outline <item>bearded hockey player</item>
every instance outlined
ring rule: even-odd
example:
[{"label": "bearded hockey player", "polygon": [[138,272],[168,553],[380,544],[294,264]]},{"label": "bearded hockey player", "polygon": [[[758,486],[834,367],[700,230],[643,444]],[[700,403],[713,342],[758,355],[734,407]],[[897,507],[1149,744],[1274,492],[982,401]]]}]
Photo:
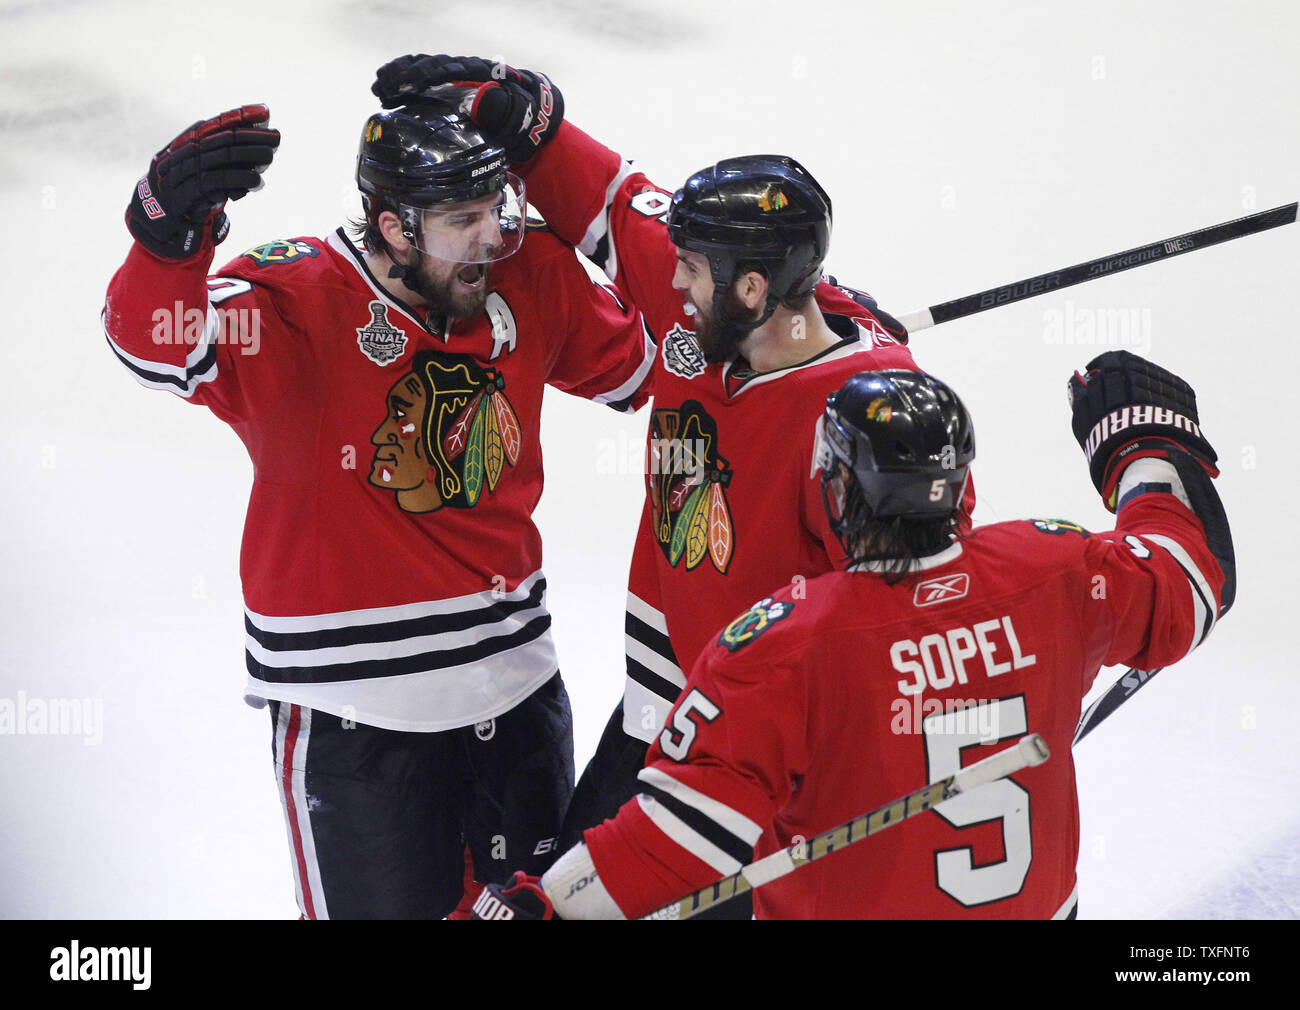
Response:
[{"label": "bearded hockey player", "polygon": [[548,866],[573,782],[570,710],[551,637],[539,535],[531,519],[544,479],[538,431],[544,384],[623,410],[644,402],[651,349],[640,318],[589,279],[570,246],[527,222],[524,189],[500,148],[448,106],[379,112],[366,121],[356,164],[365,215],[360,248],[344,231],[257,244],[208,277],[215,246],[227,234],[226,203],[256,188],[280,141],[266,107],[254,104],[195,125],[162,150],[138,185],[126,217],[135,242],[109,288],[103,319],[111,349],[140,383],[206,406],[241,436],[255,468],[240,565],[246,606],[247,699],[272,713],[275,767],[289,834],[299,906],[304,917],[441,917],[461,896],[466,844],[480,880],[500,879],[517,863]]},{"label": "bearded hockey player", "polygon": [[[570,842],[614,812],[636,792],[636,775],[686,681],[684,672],[730,616],[775,586],[829,572],[844,558],[825,517],[812,465],[814,425],[827,395],[858,371],[873,368],[915,368],[902,327],[866,296],[821,280],[831,234],[831,200],[810,173],[789,156],[765,155],[730,158],[694,174],[672,195],[565,120],[559,91],[545,76],[464,57],[408,56],[381,67],[374,91],[385,105],[443,93],[458,83],[474,87],[464,105],[485,132],[516,150],[530,193],[555,232],[578,246],[644,314],[657,345],[647,460],[647,495],[631,567],[627,605],[625,694],[578,786],[562,840]],[[544,122],[552,134],[530,141]]]},{"label": "bearded hockey player", "polygon": [[888,370],[857,375],[827,401],[820,478],[829,519],[853,560],[848,569],[811,580],[801,596],[788,587],[759,602],[720,631],[700,658],[640,777],[640,795],[558,860],[539,882],[522,876],[480,899],[495,917],[631,918],[645,915],[740,869],[751,845],[760,857],[804,840],[975,762],[1030,732],[1045,738],[1053,759],[968,793],[754,891],[759,918],[1067,918],[1075,916],[1078,809],[1070,746],[1083,697],[1102,665],[1125,663],[1145,669],[1175,663],[1203,641],[1234,596],[1235,574],[1229,526],[1213,485],[1216,455],[1200,431],[1195,395],[1187,383],[1156,365],[1123,351],[1102,354],[1071,380],[1074,432],[1088,457],[1094,484],[1118,519],[1117,529],[1097,535],[1063,519],[1007,522],[959,533],[955,509],[975,451],[972,424],[956,394],[931,376]]}]

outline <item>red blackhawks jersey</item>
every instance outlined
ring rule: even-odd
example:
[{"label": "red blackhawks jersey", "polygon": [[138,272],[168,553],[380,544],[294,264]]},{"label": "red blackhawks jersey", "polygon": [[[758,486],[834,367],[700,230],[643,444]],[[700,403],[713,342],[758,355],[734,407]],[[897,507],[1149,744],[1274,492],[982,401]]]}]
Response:
[{"label": "red blackhawks jersey", "polygon": [[136,243],[110,284],[103,320],[111,349],[139,382],[206,406],[237,432],[252,458],[254,476],[241,553],[249,698],[293,702],[384,728],[433,732],[486,720],[511,709],[557,671],[538,534],[530,516],[542,492],[543,468],[538,433],[544,383],[623,410],[641,405],[653,350],[640,317],[591,281],[567,244],[532,226],[519,253],[493,266],[484,312],[443,325],[385,292],[341,228],[327,238],[304,237],[257,245],[208,278],[212,247],[183,262],[163,261]]},{"label": "red blackhawks jersey", "polygon": [[971,791],[753,891],[759,918],[1045,918],[1068,915],[1074,905],[1079,823],[1071,745],[1083,698],[1102,665],[1124,663],[1145,669],[1173,664],[1203,640],[1213,626],[1224,581],[1197,519],[1170,493],[1145,493],[1120,510],[1118,530],[1094,535],[1063,519],[998,523],[962,536],[892,587],[871,571],[835,572],[773,594],[727,625],[702,654],[640,777],[641,795],[625,804],[616,818],[585,832],[590,855],[608,892],[627,917],[642,916],[741,868],[754,845],[756,858],[798,843],[969,766],[1030,732],[1043,735],[1052,753],[1048,762]]},{"label": "red blackhawks jersey", "polygon": [[841,341],[792,367],[757,374],[738,358],[724,364],[707,364],[694,338],[693,322],[672,282],[677,256],[665,224],[670,196],[617,155],[566,121],[549,145],[524,168],[530,197],[556,232],[593,260],[642,312],[656,344],[647,458],[647,494],[633,555],[626,614],[627,678],[624,703],[624,731],[647,742],[655,738],[686,680],[683,674],[719,627],[758,595],[798,577],[810,578],[833,569],[844,556],[829,527],[812,465],[815,427],[828,395],[863,370],[917,367],[905,345],[873,314],[870,297],[823,282],[817,290],[817,303]]}]

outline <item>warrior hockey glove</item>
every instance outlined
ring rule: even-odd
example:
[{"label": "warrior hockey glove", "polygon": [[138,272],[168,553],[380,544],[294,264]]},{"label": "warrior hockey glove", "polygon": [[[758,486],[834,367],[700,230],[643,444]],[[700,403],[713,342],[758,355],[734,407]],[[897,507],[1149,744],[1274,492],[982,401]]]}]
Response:
[{"label": "warrior hockey glove", "polygon": [[545,920],[557,918],[550,900],[540,886],[540,879],[517,871],[505,885],[487,884],[472,908],[469,918],[473,920]]},{"label": "warrior hockey glove", "polygon": [[269,166],[280,141],[280,132],[268,127],[269,109],[264,105],[248,105],[192,125],[153,158],[147,175],[139,180],[125,218],[132,235],[157,256],[180,260],[197,253],[210,226],[214,244],[224,240],[229,224],[223,209],[227,199],[238,199],[262,186],[261,173]]},{"label": "warrior hockey glove", "polygon": [[416,102],[423,98],[445,98],[448,85],[468,87],[475,92],[467,111],[470,117],[492,141],[502,146],[511,162],[517,164],[531,159],[558,131],[563,119],[564,103],[560,91],[543,75],[476,58],[441,55],[411,55],[400,57],[379,68],[372,90],[386,109]]},{"label": "warrior hockey glove", "polygon": [[1091,477],[1109,510],[1116,511],[1115,495],[1120,473],[1131,461],[1145,457],[1171,458],[1171,443],[1193,456],[1212,477],[1218,476],[1217,454],[1201,433],[1194,391],[1184,380],[1157,365],[1127,351],[1109,351],[1088,362],[1085,373],[1076,373],[1068,380],[1073,432],[1090,464]]}]

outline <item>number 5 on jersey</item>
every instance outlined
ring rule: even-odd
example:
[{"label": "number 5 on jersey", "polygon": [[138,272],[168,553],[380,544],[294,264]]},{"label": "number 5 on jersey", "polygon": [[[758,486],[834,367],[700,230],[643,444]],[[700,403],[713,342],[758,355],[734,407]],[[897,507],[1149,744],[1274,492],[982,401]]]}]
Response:
[{"label": "number 5 on jersey", "polygon": [[678,762],[685,761],[698,729],[697,723],[690,717],[692,712],[698,712],[705,722],[712,723],[721,713],[721,709],[697,688],[689,693],[673,714],[670,724],[664,728],[659,739],[660,746],[665,755]]}]

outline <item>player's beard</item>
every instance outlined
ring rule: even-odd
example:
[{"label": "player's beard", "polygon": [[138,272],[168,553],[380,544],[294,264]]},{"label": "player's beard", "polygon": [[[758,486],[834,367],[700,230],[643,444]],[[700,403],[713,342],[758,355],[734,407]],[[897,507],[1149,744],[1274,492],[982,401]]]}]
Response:
[{"label": "player's beard", "polygon": [[[483,310],[491,279],[491,263],[474,264],[452,263],[417,252],[418,262],[408,265],[401,283],[418,294],[428,306],[430,315],[446,319],[457,319],[474,315]],[[482,270],[482,279],[477,289],[469,292],[455,291],[457,273],[469,270]],[[441,265],[442,270],[435,273],[435,265]]]},{"label": "player's beard", "polygon": [[758,318],[758,311],[748,309],[732,287],[723,296],[721,307],[722,318],[715,314],[713,305],[696,307],[695,337],[707,363],[723,363],[738,355],[740,345],[753,330],[739,328],[731,321],[750,322]]}]

